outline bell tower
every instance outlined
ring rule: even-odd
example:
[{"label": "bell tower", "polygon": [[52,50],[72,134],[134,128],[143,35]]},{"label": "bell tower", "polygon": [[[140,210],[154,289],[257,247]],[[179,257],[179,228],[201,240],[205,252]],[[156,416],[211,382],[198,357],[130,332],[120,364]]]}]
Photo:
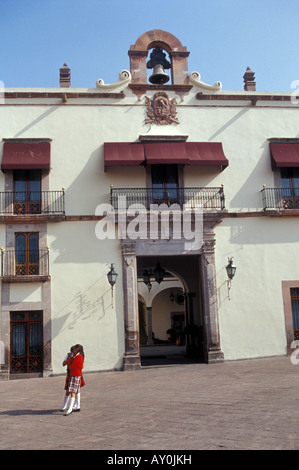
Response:
[{"label": "bell tower", "polygon": [[[128,52],[130,59],[130,70],[132,77],[131,85],[144,85],[148,84],[147,73],[147,68],[153,68],[153,72],[149,80],[153,85],[162,85],[168,82],[170,78],[165,70],[170,68],[171,74],[171,85],[176,86],[189,85],[188,72],[188,59],[189,53],[187,50],[175,36],[170,33],[160,30],[152,30],[141,35],[134,44],[130,48]],[[153,50],[148,61],[147,60],[148,54],[151,49]],[[170,62],[166,58],[165,51],[169,54]]]}]

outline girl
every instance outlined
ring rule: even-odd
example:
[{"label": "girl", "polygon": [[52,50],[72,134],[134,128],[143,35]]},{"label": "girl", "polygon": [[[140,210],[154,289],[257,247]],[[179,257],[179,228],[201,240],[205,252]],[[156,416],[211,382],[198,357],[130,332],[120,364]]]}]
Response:
[{"label": "girl", "polygon": [[78,344],[73,347],[73,351],[67,361],[67,365],[69,370],[70,378],[69,383],[68,390],[70,397],[70,402],[69,407],[65,414],[66,417],[71,414],[73,410],[75,399],[77,396],[76,411],[80,411],[80,388],[85,385],[85,383],[82,374],[82,370],[84,366],[84,353],[82,345]]},{"label": "girl", "polygon": [[[65,390],[64,403],[62,409],[59,411],[64,411],[66,410],[69,397],[69,392],[68,392],[70,377],[70,372],[68,366],[67,369],[67,373],[64,390]],[[62,364],[63,366],[67,365],[67,362],[70,356],[73,351],[73,345],[70,349],[70,351],[66,356]]]}]

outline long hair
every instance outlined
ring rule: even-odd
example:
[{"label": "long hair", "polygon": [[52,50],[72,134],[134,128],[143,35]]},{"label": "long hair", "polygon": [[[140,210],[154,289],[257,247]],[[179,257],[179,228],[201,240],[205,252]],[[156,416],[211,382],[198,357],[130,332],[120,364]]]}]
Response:
[{"label": "long hair", "polygon": [[85,357],[84,353],[83,346],[79,344],[77,344],[73,347],[77,349],[78,347],[78,351],[83,357],[83,361]]}]

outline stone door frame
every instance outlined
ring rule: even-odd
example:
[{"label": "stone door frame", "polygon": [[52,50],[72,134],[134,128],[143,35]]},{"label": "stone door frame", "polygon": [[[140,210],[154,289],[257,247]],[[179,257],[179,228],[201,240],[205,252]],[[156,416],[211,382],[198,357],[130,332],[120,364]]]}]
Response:
[{"label": "stone door frame", "polygon": [[[184,252],[184,241],[180,240],[132,240],[125,239],[121,241],[122,255],[123,277],[125,330],[125,349],[123,365],[124,370],[135,370],[141,368],[140,352],[139,329],[138,300],[137,273],[137,256],[174,255],[189,255]],[[200,249],[191,253],[199,255],[200,265],[203,317],[203,323],[206,349],[205,354],[207,363],[218,363],[224,361],[224,355],[221,349],[220,340],[215,261],[215,245],[216,241],[213,229],[215,225],[215,220],[211,223],[204,223],[203,238],[203,242]]]}]

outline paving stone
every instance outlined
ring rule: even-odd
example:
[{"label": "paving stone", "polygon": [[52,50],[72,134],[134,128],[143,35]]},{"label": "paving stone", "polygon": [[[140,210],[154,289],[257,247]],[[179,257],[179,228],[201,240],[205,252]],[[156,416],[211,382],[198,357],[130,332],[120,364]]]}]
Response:
[{"label": "paving stone", "polygon": [[[66,417],[59,411],[63,401],[65,376],[42,378],[20,379],[0,382],[0,450],[104,450],[108,451],[135,450],[250,450],[284,450],[299,449],[298,389],[299,385],[299,365],[293,365],[288,357],[274,357],[272,358],[230,362],[219,364],[184,364],[154,367],[144,367],[140,371],[91,373],[85,375],[86,384],[81,393],[81,412]],[[76,432],[72,438],[74,428]]]}]

